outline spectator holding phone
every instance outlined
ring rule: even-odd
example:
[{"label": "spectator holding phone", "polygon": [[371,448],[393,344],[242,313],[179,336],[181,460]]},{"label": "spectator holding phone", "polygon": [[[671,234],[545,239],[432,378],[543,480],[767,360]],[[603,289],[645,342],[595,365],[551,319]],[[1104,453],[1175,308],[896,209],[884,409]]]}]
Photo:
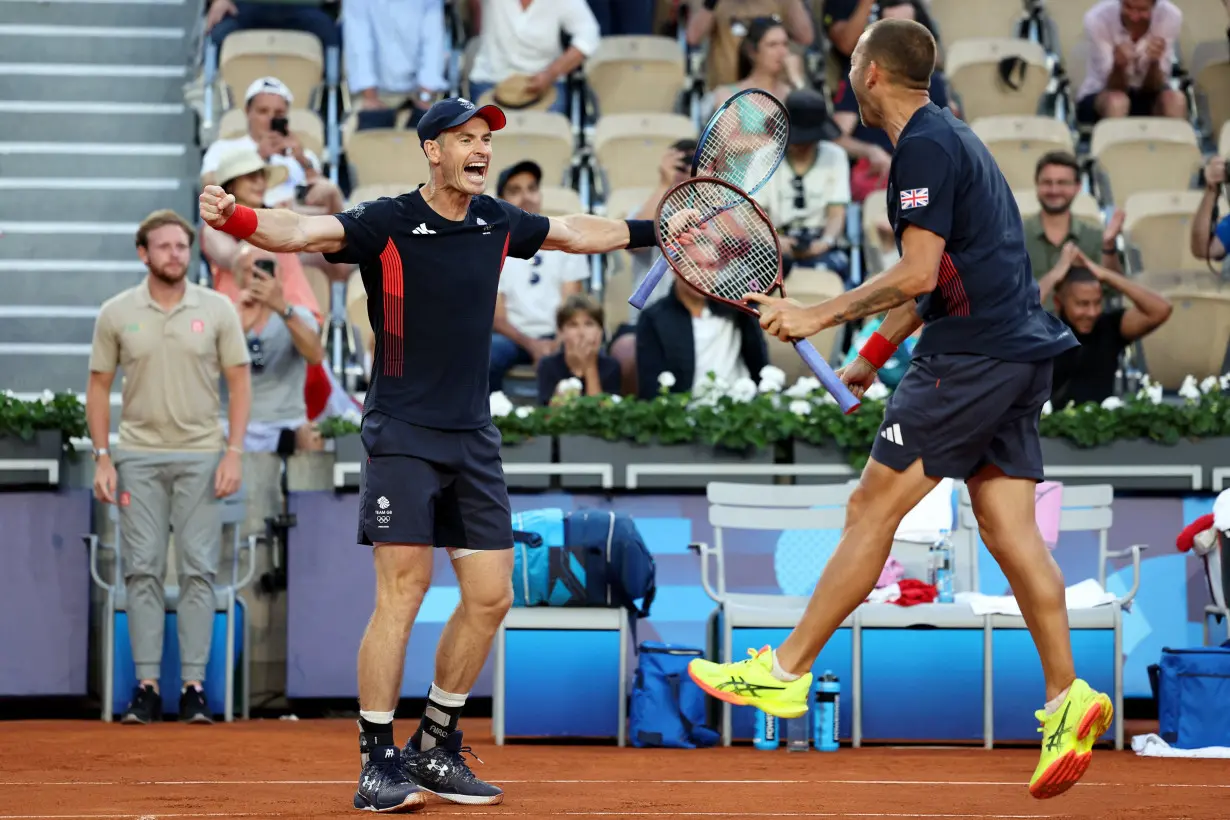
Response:
[{"label": "spectator holding phone", "polygon": [[576,380],[582,386],[576,393],[588,396],[619,393],[621,385],[620,363],[602,352],[603,341],[604,313],[599,303],[590,294],[578,293],[567,297],[556,312],[557,335],[562,341],[562,351],[541,359],[537,371],[539,400],[541,404],[551,404],[557,396],[569,395],[567,385],[570,380]]}]

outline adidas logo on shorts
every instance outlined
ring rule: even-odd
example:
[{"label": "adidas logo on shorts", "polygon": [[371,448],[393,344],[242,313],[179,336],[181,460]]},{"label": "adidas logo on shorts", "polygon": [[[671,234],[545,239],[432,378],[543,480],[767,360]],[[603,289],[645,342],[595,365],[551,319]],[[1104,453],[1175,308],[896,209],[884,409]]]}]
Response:
[{"label": "adidas logo on shorts", "polygon": [[895,423],[890,426],[886,426],[880,433],[880,437],[898,445],[902,445],[903,441],[900,429],[899,424]]}]

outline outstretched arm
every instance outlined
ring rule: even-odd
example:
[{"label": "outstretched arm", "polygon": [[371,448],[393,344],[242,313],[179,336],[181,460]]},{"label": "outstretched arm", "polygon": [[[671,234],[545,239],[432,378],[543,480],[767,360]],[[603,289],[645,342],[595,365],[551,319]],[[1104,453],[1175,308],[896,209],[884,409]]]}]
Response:
[{"label": "outstretched arm", "polygon": [[652,220],[615,220],[588,214],[578,214],[570,216],[550,218],[550,229],[541,247],[546,250],[562,250],[569,253],[582,254],[604,253],[625,248],[633,249],[652,246],[655,242]]},{"label": "outstretched arm", "polygon": [[199,198],[199,209],[202,220],[212,227],[244,240],[258,248],[279,253],[315,252],[332,253],[342,250],[346,243],[345,231],[340,221],[333,215],[306,216],[287,209],[253,209],[237,206],[234,196],[226,193],[218,186],[210,185],[205,187]]}]

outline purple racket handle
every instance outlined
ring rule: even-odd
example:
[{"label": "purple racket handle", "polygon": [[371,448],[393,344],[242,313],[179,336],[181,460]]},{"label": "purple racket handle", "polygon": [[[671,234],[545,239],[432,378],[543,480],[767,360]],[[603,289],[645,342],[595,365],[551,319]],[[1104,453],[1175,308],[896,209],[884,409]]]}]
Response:
[{"label": "purple racket handle", "polygon": [[834,371],[808,340],[799,340],[792,343],[800,356],[808,365],[822,384],[836,400],[844,414],[849,414],[858,409],[861,403],[838,377]]},{"label": "purple racket handle", "polygon": [[638,309],[643,309],[647,300],[659,283],[668,268],[668,264],[664,256],[660,256],[655,262],[632,295],[628,298],[628,303]]}]

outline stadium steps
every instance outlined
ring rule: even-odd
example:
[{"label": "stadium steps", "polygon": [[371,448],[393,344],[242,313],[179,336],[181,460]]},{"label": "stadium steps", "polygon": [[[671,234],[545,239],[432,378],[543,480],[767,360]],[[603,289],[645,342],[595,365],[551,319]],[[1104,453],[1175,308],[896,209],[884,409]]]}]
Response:
[{"label": "stadium steps", "polygon": [[200,5],[179,0],[0,0],[0,237],[0,279],[5,297],[0,301],[0,388],[34,396],[46,389],[83,391],[87,380],[88,349],[97,308],[113,294],[140,281],[145,271],[135,257],[134,236],[138,221],[155,209],[171,208],[192,219],[199,157],[185,147],[194,143],[195,117],[182,100],[193,31]]}]

